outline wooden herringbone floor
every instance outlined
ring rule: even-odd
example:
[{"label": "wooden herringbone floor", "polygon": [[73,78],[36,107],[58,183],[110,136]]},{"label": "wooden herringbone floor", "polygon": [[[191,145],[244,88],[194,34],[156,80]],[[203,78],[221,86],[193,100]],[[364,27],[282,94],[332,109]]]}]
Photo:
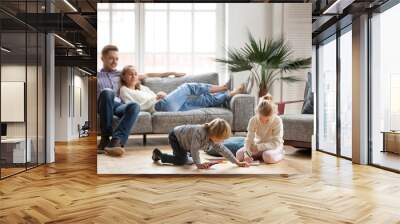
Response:
[{"label": "wooden herringbone floor", "polygon": [[97,176],[96,168],[95,138],[67,144],[58,144],[55,164],[40,167],[7,179],[0,182],[0,223],[126,223],[337,223],[400,223],[400,175],[367,166],[352,165],[349,161],[336,158],[322,153],[313,152],[313,174],[288,176],[171,176]]}]

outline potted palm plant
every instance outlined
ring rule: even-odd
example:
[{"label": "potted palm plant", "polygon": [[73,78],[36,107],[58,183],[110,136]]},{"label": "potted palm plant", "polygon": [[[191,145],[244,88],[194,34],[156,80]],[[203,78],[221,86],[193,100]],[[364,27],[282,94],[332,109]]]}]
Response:
[{"label": "potted palm plant", "polygon": [[311,58],[292,58],[291,56],[293,52],[287,42],[282,39],[272,39],[256,40],[250,32],[248,32],[248,42],[242,47],[237,49],[233,48],[229,48],[227,51],[227,59],[217,58],[216,61],[228,65],[228,69],[233,73],[237,72],[250,71],[250,74],[248,79],[249,91],[255,84],[258,89],[258,96],[261,97],[270,91],[274,81],[281,80],[291,83],[303,80],[295,76],[283,75],[286,73],[297,70],[309,68],[311,64]]}]

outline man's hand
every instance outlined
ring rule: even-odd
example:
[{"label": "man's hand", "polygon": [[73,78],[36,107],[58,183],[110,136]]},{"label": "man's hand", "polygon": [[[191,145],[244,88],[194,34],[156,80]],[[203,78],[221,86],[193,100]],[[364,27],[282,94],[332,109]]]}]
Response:
[{"label": "man's hand", "polygon": [[170,75],[172,75],[176,77],[181,77],[186,75],[186,73],[185,73],[171,72]]},{"label": "man's hand", "polygon": [[157,93],[156,96],[156,100],[159,100],[165,98],[167,94],[165,92],[161,91]]}]

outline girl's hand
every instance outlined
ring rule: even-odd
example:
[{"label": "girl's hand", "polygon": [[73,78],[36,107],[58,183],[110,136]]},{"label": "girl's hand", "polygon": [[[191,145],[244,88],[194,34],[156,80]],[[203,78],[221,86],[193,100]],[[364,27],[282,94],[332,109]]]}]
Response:
[{"label": "girl's hand", "polygon": [[249,167],[249,163],[245,162],[239,162],[238,160],[237,165],[240,167]]},{"label": "girl's hand", "polygon": [[253,162],[253,158],[251,157],[245,156],[244,161],[248,163],[249,163]]},{"label": "girl's hand", "polygon": [[208,169],[214,164],[210,163],[206,162],[207,163],[197,164],[196,165],[199,170],[200,169]]},{"label": "girl's hand", "polygon": [[250,151],[254,154],[258,153],[258,149],[256,145],[254,144],[253,143],[250,147]]}]

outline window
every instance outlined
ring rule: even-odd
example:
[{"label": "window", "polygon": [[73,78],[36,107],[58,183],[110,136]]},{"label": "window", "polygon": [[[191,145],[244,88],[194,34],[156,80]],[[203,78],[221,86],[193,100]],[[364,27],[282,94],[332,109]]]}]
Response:
[{"label": "window", "polygon": [[[119,70],[123,65],[130,64],[134,64],[140,72],[153,72],[174,71],[185,72],[189,74],[195,74],[207,72],[214,72],[218,70],[217,65],[213,59],[222,55],[218,52],[224,52],[223,41],[224,30],[223,23],[218,21],[223,21],[223,4],[207,3],[208,4],[192,3],[180,4],[174,3],[148,3],[144,4],[108,3],[98,3],[98,54],[103,46],[109,43],[114,43],[119,47],[120,51]],[[101,67],[101,62],[99,59],[98,66]]]},{"label": "window", "polygon": [[[397,5],[379,14],[374,15],[371,20],[372,47],[371,52],[372,67],[370,83],[371,89],[370,109],[371,123],[370,127],[372,146],[371,161],[373,164],[397,170],[400,170],[400,162],[399,149],[400,136],[397,134],[389,134],[385,142],[383,132],[400,130],[400,105],[398,97],[400,94],[400,70],[398,56],[400,49],[399,41],[400,34],[396,28],[400,19],[400,5]],[[388,145],[385,147],[384,142]]]},{"label": "window", "polygon": [[98,6],[98,44],[97,52],[98,50],[98,71],[103,66],[100,59],[102,47],[108,44],[114,44],[118,46],[119,50],[119,58],[118,69],[122,69],[123,65],[136,64],[135,53],[135,35],[136,29],[135,22],[136,18],[135,3],[99,3]]},{"label": "window", "polygon": [[[38,166],[46,162],[46,130],[46,112],[45,98],[46,92],[45,83],[46,37],[44,33],[32,28],[23,25],[19,26],[15,26],[15,19],[0,11],[0,17],[4,20],[10,21],[10,23],[3,23],[0,32],[0,93],[1,131],[2,139],[0,147],[0,179],[2,179]],[[22,10],[19,15],[23,16],[27,13],[39,13],[39,9],[43,2],[36,1],[31,3],[31,7],[27,8],[27,4],[22,2],[18,3]]]},{"label": "window", "polygon": [[344,158],[351,159],[352,155],[352,81],[353,77],[352,68],[352,25],[350,24],[338,32],[334,35],[323,41],[319,44],[318,53],[318,81],[317,85],[318,90],[317,103],[318,112],[317,121],[318,137],[317,141],[318,149],[325,152],[331,153]]},{"label": "window", "polygon": [[318,61],[319,65],[318,78],[318,109],[319,113],[318,122],[318,149],[328,152],[336,154],[336,138],[337,134],[336,123],[336,40],[334,36],[331,40],[327,41],[327,43],[321,44],[318,49],[318,54],[319,58]]}]

